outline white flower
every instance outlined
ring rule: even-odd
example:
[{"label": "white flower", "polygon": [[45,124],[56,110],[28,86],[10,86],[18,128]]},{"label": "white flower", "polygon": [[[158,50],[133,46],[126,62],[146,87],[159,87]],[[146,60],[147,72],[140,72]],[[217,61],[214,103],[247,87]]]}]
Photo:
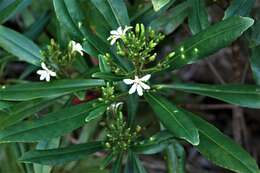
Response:
[{"label": "white flower", "polygon": [[47,68],[47,67],[43,61],[41,64],[42,70],[38,70],[37,73],[39,76],[40,74],[40,80],[44,80],[45,79],[48,83],[50,80],[51,75],[53,77],[57,76],[56,75],[56,73]]},{"label": "white flower", "polygon": [[149,90],[150,88],[151,87],[144,82],[146,82],[150,79],[151,75],[149,74],[146,75],[140,78],[137,76],[135,76],[135,79],[131,80],[133,79],[124,79],[123,82],[128,85],[132,85],[129,91],[129,94],[132,94],[136,92],[137,90],[137,94],[140,96],[144,95],[143,94],[144,89],[145,90]]},{"label": "white flower", "polygon": [[126,28],[122,29],[121,25],[117,30],[114,30],[110,31],[110,38],[109,36],[107,40],[109,40],[107,41],[111,40],[110,43],[112,45],[119,39],[125,36],[126,32],[134,27],[130,26],[126,26],[124,27]]},{"label": "white flower", "polygon": [[83,50],[84,52],[83,48],[80,43],[77,43],[74,41],[69,42],[71,43],[72,48],[72,52],[76,52],[75,51],[79,53],[80,53],[81,56],[83,56]]}]

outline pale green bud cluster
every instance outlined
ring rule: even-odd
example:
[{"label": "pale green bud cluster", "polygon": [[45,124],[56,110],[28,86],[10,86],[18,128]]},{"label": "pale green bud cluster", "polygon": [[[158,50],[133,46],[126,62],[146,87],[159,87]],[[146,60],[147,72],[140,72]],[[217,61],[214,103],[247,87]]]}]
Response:
[{"label": "pale green bud cluster", "polygon": [[[54,41],[56,40],[52,39],[51,39],[50,43],[45,50],[42,51],[42,54],[44,58],[43,62],[52,70],[56,72],[61,76],[68,76],[68,71],[70,71],[73,63],[76,58],[77,54],[77,52],[73,51],[73,48],[71,43],[68,44],[67,47],[63,48],[61,48],[59,44]],[[63,73],[67,72],[66,73],[66,74]]]},{"label": "pale green bud cluster", "polygon": [[108,83],[107,83],[105,87],[101,87],[102,93],[102,98],[99,98],[99,100],[104,102],[107,103],[114,101],[115,97],[115,88],[112,84]]},{"label": "pale green bud cluster", "polygon": [[132,129],[128,127],[126,121],[125,121],[123,116],[122,111],[117,111],[117,115],[115,115],[115,117],[111,122],[107,123],[107,132],[106,139],[104,144],[108,151],[113,152],[111,153],[116,154],[124,152],[128,150],[131,145],[138,137],[141,131],[141,127],[139,126],[136,127],[134,131],[130,130]]},{"label": "pale green bud cluster", "polygon": [[121,42],[117,42],[117,54],[123,57],[125,57],[129,59],[134,65],[137,68],[141,66],[149,63],[155,60],[157,55],[156,53],[153,53],[154,48],[158,45],[160,41],[164,39],[164,35],[160,34],[162,33],[157,33],[153,30],[151,28],[147,29],[145,28],[143,24],[137,24],[134,29],[133,31],[130,31],[123,37]]}]

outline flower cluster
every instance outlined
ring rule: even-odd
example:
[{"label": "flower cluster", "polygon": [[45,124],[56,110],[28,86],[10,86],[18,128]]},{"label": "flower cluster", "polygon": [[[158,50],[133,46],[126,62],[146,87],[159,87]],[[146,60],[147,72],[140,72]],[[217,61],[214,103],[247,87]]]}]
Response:
[{"label": "flower cluster", "polygon": [[[127,85],[131,85],[129,90],[129,94],[137,93],[141,97],[145,91],[150,89],[148,82],[152,75],[148,73],[148,74],[143,71],[148,64],[156,60],[157,53],[153,53],[154,49],[165,36],[161,34],[156,32],[150,28],[146,29],[143,24],[137,24],[134,28],[130,26],[125,26],[123,29],[121,26],[115,30],[111,31],[108,40],[112,42],[109,43],[112,45],[116,44],[117,55],[121,58],[125,58],[129,60],[132,64],[134,69],[131,75],[133,79],[124,79],[123,82]],[[110,66],[113,72],[117,74],[124,74],[129,76],[129,72],[124,71],[118,64],[113,61],[112,55],[106,54],[102,57],[104,57]]]},{"label": "flower cluster", "polygon": [[59,74],[60,76],[64,76],[68,77],[69,76],[67,72],[68,70],[72,65],[78,53],[79,54],[83,57],[83,51],[84,51],[81,45],[82,44],[77,43],[74,41],[70,41],[67,48],[65,50],[61,49],[59,45],[52,39],[51,38],[51,43],[47,47],[47,49],[42,52],[44,58],[42,61],[41,65],[42,69],[38,70],[36,74],[40,75],[40,80],[45,80],[49,82],[51,77],[55,77]]},{"label": "flower cluster", "polygon": [[111,113],[110,115],[112,119],[108,122],[107,121],[107,126],[106,130],[107,132],[106,136],[105,147],[115,155],[124,151],[127,151],[133,142],[135,142],[139,135],[141,131],[141,127],[137,125],[133,132],[128,126],[124,119],[122,111],[121,112],[122,107],[122,103],[111,104],[110,110],[112,107]]}]

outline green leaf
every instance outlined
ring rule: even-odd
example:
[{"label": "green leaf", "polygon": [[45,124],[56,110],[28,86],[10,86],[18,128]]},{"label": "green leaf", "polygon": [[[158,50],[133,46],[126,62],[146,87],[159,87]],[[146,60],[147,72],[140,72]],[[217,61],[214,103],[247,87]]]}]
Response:
[{"label": "green leaf", "polygon": [[184,112],[180,110],[173,104],[164,98],[158,95],[149,93],[145,95],[146,102],[147,101],[148,102],[156,114],[157,116],[165,127],[167,129],[177,137],[185,140],[189,142],[194,145],[198,145],[199,143],[199,138],[198,131],[191,121],[185,114]]},{"label": "green leaf", "polygon": [[191,30],[192,34],[194,34],[194,35],[200,32],[209,26],[209,24],[207,10],[204,0],[188,0],[188,1],[190,4],[191,10],[189,16],[189,26]]},{"label": "green leaf", "polygon": [[[60,143],[60,138],[55,138],[48,141],[42,141],[37,144],[36,149],[38,150],[53,149],[58,147]],[[33,164],[34,170],[35,173],[51,173],[52,169],[52,167],[48,165],[49,166],[37,164]]]},{"label": "green leaf", "polygon": [[[244,17],[234,16],[236,17],[231,17],[216,24],[211,26],[192,37],[188,39],[175,48],[174,51],[168,56],[170,59],[167,64],[173,69],[181,68],[184,65],[193,63],[215,52],[220,49],[229,45],[240,36],[241,36],[243,32],[247,30],[247,29],[254,24],[254,20],[250,18]],[[172,57],[169,56],[173,55]]]},{"label": "green leaf", "polygon": [[252,108],[260,108],[260,86],[252,85],[236,85],[232,84],[220,85],[195,84],[176,84],[178,83],[171,85],[160,85],[157,87],[162,88],[174,89],[186,92],[212,97],[226,102],[237,105]]},{"label": "green leaf", "polygon": [[147,171],[145,169],[143,165],[136,154],[133,152],[129,151],[128,154],[127,162],[125,168],[124,173],[147,173]]},{"label": "green leaf", "polygon": [[170,2],[170,0],[151,0],[153,5],[153,7],[155,11],[159,11],[159,10]]},{"label": "green leaf", "polygon": [[228,18],[229,17],[237,15],[242,16],[249,16],[249,14],[251,10],[254,6],[255,2],[255,0],[233,0],[228,8],[226,9],[224,19]]},{"label": "green leaf", "polygon": [[78,29],[77,24],[78,23],[75,23],[70,15],[65,3],[64,0],[58,0],[60,1],[54,0],[53,1],[53,3],[56,15],[58,19],[61,24],[61,26],[65,29],[71,34],[75,37],[77,38],[81,38],[83,36],[80,30]]},{"label": "green leaf", "polygon": [[163,32],[166,34],[170,34],[182,24],[184,20],[188,15],[189,10],[188,9],[189,5],[187,2],[183,2],[175,7],[176,8],[172,8],[156,18],[150,23],[150,25],[152,28],[152,29]]},{"label": "green leaf", "polygon": [[126,76],[120,75],[116,75],[111,73],[103,72],[97,72],[93,74],[92,75],[93,78],[97,78],[105,80],[114,81],[119,81],[123,80]]},{"label": "green leaf", "polygon": [[0,132],[0,143],[17,142],[35,142],[43,140],[50,139],[63,135],[72,131],[80,127],[85,124],[85,119],[91,111],[96,107],[93,106],[99,106],[95,100],[90,102],[86,103],[59,110],[55,112],[52,112],[38,119],[30,121],[24,121],[9,127],[1,131]]},{"label": "green leaf", "polygon": [[22,102],[15,105],[9,108],[8,115],[1,119],[0,120],[0,129],[3,129],[7,127],[15,124],[29,116],[34,114],[41,110],[42,109],[48,106],[54,102],[54,100],[46,99],[44,100],[35,100],[28,102]]},{"label": "green leaf", "polygon": [[177,142],[173,142],[175,143],[169,146],[168,147],[166,151],[167,165],[168,173],[185,173],[185,151],[182,145]]},{"label": "green leaf", "polygon": [[119,153],[115,161],[112,166],[112,170],[111,173],[120,173],[122,168],[122,164],[123,154],[121,153],[120,155]]},{"label": "green leaf", "polygon": [[85,157],[98,151],[103,150],[103,146],[101,142],[91,142],[87,143],[74,145],[68,147],[56,149],[42,150],[38,150],[30,151],[24,154],[20,159],[20,161],[27,163],[37,163],[45,165],[54,165],[61,164],[66,162],[78,160]]},{"label": "green leaf", "polygon": [[127,121],[130,127],[132,127],[133,126],[135,122],[135,118],[138,110],[139,102],[139,96],[137,95],[131,94],[133,95],[128,95],[127,100],[127,109],[128,109],[127,111],[128,121]]},{"label": "green leaf", "polygon": [[108,42],[106,43],[95,35],[96,34],[92,33],[90,28],[84,23],[83,22],[85,19],[84,13],[83,13],[79,3],[79,1],[58,0],[60,1],[53,0],[53,3],[56,14],[58,19],[61,24],[61,26],[75,38],[79,41],[82,42],[83,49],[89,54],[96,57],[99,54],[105,53],[109,52]]},{"label": "green leaf", "polygon": [[239,173],[259,173],[259,169],[257,165],[255,160],[242,148],[237,144],[230,139],[213,126],[190,112],[185,111],[187,115],[191,118],[194,123],[199,130],[200,138],[200,145],[196,146],[199,151],[204,156],[216,164],[222,167],[233,171]]},{"label": "green leaf", "polygon": [[166,131],[162,131],[158,133],[150,137],[150,138],[143,141],[137,142],[139,143],[132,148],[131,148],[135,153],[142,154],[155,154],[162,151],[164,149],[173,141],[171,140],[175,138],[174,137],[170,132]]},{"label": "green leaf", "polygon": [[[10,102],[4,101],[0,101],[0,110],[3,110],[10,107],[11,105],[12,107],[12,103]],[[1,116],[1,111],[0,114]]]},{"label": "green leaf", "polygon": [[129,25],[130,23],[128,15],[126,6],[123,0],[91,0],[92,4],[97,8],[104,17],[107,22],[108,23],[109,23],[111,28],[114,29],[119,28],[117,27],[122,26]]},{"label": "green leaf", "polygon": [[48,24],[51,19],[51,13],[49,12],[45,12],[47,13],[44,13],[38,18],[36,20],[27,30],[24,34],[26,36],[34,40],[42,33],[44,29]]},{"label": "green leaf", "polygon": [[99,62],[99,66],[100,72],[107,72],[105,73],[111,72],[111,68],[108,63],[105,57],[106,56],[100,55],[98,57]]},{"label": "green leaf", "polygon": [[19,58],[19,60],[28,62],[29,63],[38,66],[40,65],[40,62],[42,58],[42,56],[40,52],[40,50],[37,45],[36,45],[30,40],[17,32],[14,31],[3,26],[0,26],[0,46],[8,52]]},{"label": "green leaf", "polygon": [[[3,9],[0,9],[0,24],[4,23],[13,13],[21,2],[20,0],[14,0],[16,1],[9,3],[11,4],[7,4],[9,5]],[[0,4],[1,6],[1,2]]]},{"label": "green leaf", "polygon": [[260,45],[258,46],[257,46],[251,49],[252,53],[250,60],[251,67],[254,77],[255,80],[258,85],[260,85]]},{"label": "green leaf", "polygon": [[19,101],[30,100],[38,98],[54,97],[58,97],[59,96],[64,95],[78,91],[105,85],[105,83],[103,80],[87,79],[73,79],[75,80],[69,79],[71,80],[58,80],[50,82],[39,82],[22,84],[16,85],[8,86],[5,88],[0,89],[0,100],[8,100]]},{"label": "green leaf", "polygon": [[103,105],[101,106],[96,108],[90,112],[89,113],[85,120],[87,122],[89,122],[96,119],[100,117],[106,112],[107,108],[108,105]]}]

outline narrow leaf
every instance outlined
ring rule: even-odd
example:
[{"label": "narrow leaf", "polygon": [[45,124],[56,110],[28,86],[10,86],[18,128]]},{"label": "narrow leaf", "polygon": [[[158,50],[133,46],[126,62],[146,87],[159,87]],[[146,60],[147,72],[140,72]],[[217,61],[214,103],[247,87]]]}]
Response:
[{"label": "narrow leaf", "polygon": [[30,151],[24,154],[20,159],[20,161],[27,163],[37,163],[45,165],[54,165],[61,164],[66,162],[78,160],[85,157],[98,151],[103,150],[103,146],[101,142],[91,142],[87,143],[74,145],[68,147],[55,149],[43,150],[38,150]]},{"label": "narrow leaf", "polygon": [[40,50],[37,45],[36,45],[30,40],[24,36],[14,31],[3,26],[0,26],[0,46],[8,52],[19,58],[19,60],[28,62],[29,63],[38,66],[40,65],[40,61],[42,58],[42,54],[41,56]]},{"label": "narrow leaf", "polygon": [[[13,13],[21,2],[20,0],[15,0],[15,1],[10,3],[8,6],[3,9],[0,9],[0,24],[4,23]],[[1,6],[1,2],[0,4]]]},{"label": "narrow leaf", "polygon": [[54,102],[55,101],[50,99],[47,99],[43,100],[35,100],[28,102],[22,102],[13,106],[9,108],[8,114],[5,118],[0,119],[0,129],[3,129],[7,127],[15,124],[27,117],[36,113],[42,109],[48,106]]},{"label": "narrow leaf", "polygon": [[240,36],[241,36],[243,32],[247,30],[247,29],[254,24],[254,20],[250,18],[244,17],[234,16],[236,17],[231,17],[216,24],[211,26],[192,37],[188,39],[175,48],[173,52],[169,54],[168,59],[169,57],[169,62],[167,62],[171,69],[175,69],[180,68],[185,65],[193,63],[215,52],[220,49],[229,45]]},{"label": "narrow leaf", "polygon": [[0,89],[0,100],[7,100],[20,101],[36,99],[37,98],[56,97],[67,94],[82,90],[85,90],[91,88],[105,85],[105,83],[103,80],[87,79],[76,79],[74,80],[59,80],[51,82],[37,82],[33,83],[23,84],[8,86],[5,88]]},{"label": "narrow leaf", "polygon": [[170,2],[170,0],[151,0],[153,5],[153,7],[155,11],[159,11],[159,10]]},{"label": "narrow leaf", "polygon": [[96,102],[92,101],[87,103],[81,104],[77,106],[74,106],[60,110],[50,113],[38,119],[30,121],[25,121],[9,127],[1,131],[0,132],[0,143],[15,142],[34,142],[43,140],[47,139],[51,139],[65,134],[70,132],[80,127],[85,124],[85,119],[88,115],[90,111],[94,109],[93,105],[94,106],[98,106]]},{"label": "narrow leaf", "polygon": [[212,97],[229,103],[251,108],[260,108],[260,86],[252,85],[235,85],[231,84],[223,85],[218,85],[196,84],[177,84],[177,83],[173,85],[161,85],[157,87],[162,88],[169,88],[178,90],[191,93]]},{"label": "narrow leaf", "polygon": [[230,139],[213,126],[190,112],[185,112],[192,120],[196,126],[199,130],[200,137],[201,141],[197,147],[200,152],[207,158],[216,164],[222,167],[233,171],[239,173],[259,173],[259,169],[257,165],[255,160],[242,148],[237,144]]},{"label": "narrow leaf", "polygon": [[163,124],[165,127],[167,129],[177,137],[185,140],[189,142],[194,145],[198,145],[199,143],[199,138],[198,131],[196,128],[183,111],[180,110],[174,105],[164,98],[158,95],[149,93],[145,95],[145,98],[152,108],[157,116]]},{"label": "narrow leaf", "polygon": [[196,34],[203,30],[209,26],[208,16],[206,7],[205,2],[204,0],[188,0],[188,1],[190,4],[191,10],[189,16],[189,26],[191,30],[192,34]]},{"label": "narrow leaf", "polygon": [[155,154],[162,151],[164,149],[171,143],[174,138],[174,137],[170,132],[166,131],[162,131],[158,133],[150,137],[150,138],[143,141],[138,142],[138,144],[133,147],[132,150],[137,153],[140,154]]},{"label": "narrow leaf", "polygon": [[226,9],[224,19],[228,18],[229,17],[237,15],[242,16],[249,16],[249,14],[255,3],[255,0],[233,0],[228,8]]},{"label": "narrow leaf", "polygon": [[170,9],[161,15],[154,19],[152,21],[150,24],[151,27],[155,30],[164,32],[166,34],[170,34],[171,33],[181,25],[186,17],[188,16],[189,8],[189,3],[187,2],[183,2],[175,7]]},{"label": "narrow leaf", "polygon": [[[52,139],[48,141],[42,141],[37,144],[36,149],[39,150],[53,149],[58,147],[60,143],[60,138],[55,138],[53,139]],[[51,173],[53,167],[49,166],[49,165],[33,164],[34,170],[35,173]]]},{"label": "narrow leaf", "polygon": [[97,8],[104,17],[109,24],[112,29],[116,29],[117,27],[122,26],[129,25],[130,23],[129,18],[127,13],[127,9],[123,0],[91,0],[92,4]]}]

